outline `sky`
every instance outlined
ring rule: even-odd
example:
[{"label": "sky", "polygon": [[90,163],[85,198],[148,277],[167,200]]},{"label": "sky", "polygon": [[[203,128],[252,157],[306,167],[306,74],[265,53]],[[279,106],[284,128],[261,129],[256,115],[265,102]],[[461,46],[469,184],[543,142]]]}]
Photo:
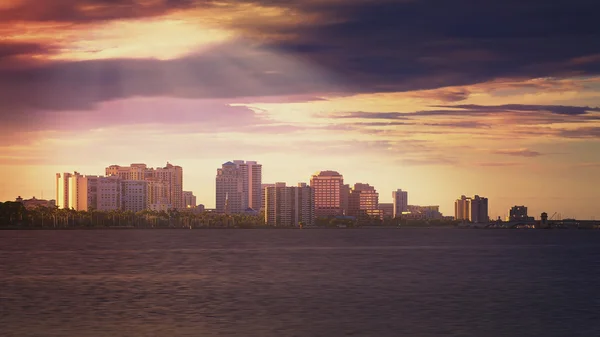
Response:
[{"label": "sky", "polygon": [[145,163],[156,168],[169,162],[184,167],[184,190],[192,190],[207,208],[214,207],[215,170],[228,160],[255,160],[263,165],[263,182],[307,183],[317,170],[335,170],[343,174],[345,183],[368,183],[376,187],[382,202],[392,202],[392,191],[400,188],[409,192],[409,204],[438,205],[445,216],[454,214],[454,200],[463,195],[488,196],[490,217],[504,216],[512,205],[526,205],[536,218],[543,211],[584,219],[600,218],[600,26],[597,22],[598,0],[477,0],[221,0],[0,0],[0,191],[0,200],[14,200],[17,196],[55,198],[55,172],[74,172],[102,175],[106,166]]}]

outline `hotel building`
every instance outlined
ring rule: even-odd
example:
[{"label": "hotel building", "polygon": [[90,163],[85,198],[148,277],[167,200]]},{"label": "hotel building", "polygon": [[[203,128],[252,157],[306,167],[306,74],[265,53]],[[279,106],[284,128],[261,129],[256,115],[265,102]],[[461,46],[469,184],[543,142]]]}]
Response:
[{"label": "hotel building", "polygon": [[382,218],[384,213],[379,208],[378,197],[379,195],[374,187],[368,184],[356,183],[350,193],[349,200],[349,211],[347,215],[357,217],[366,217],[364,216]]},{"label": "hotel building", "polygon": [[343,215],[344,211],[342,203],[343,176],[337,172],[327,170],[329,171],[322,171],[315,174],[311,177],[310,186],[312,189],[314,194],[315,214],[316,217],[326,217]]},{"label": "hotel building", "polygon": [[265,223],[272,226],[299,226],[301,223],[305,225],[312,225],[314,222],[314,204],[312,198],[313,196],[312,189],[304,183],[300,183],[297,187],[288,186],[284,183],[277,183],[272,186],[265,187]]},{"label": "hotel building", "polygon": [[469,221],[475,223],[485,223],[489,221],[488,210],[488,199],[480,196],[476,195],[472,198],[463,196],[455,201],[455,220],[464,220]]},{"label": "hotel building", "polygon": [[226,209],[225,205],[227,200],[227,209],[228,213],[242,213],[251,208],[252,210],[259,211],[263,203],[262,172],[262,165],[254,161],[234,160],[236,161],[224,163],[221,168],[217,169],[216,184],[216,212],[224,213]]},{"label": "hotel building", "polygon": [[146,164],[138,164],[127,166],[111,165],[105,169],[106,176],[116,176],[123,180],[148,181],[147,204],[161,205],[160,204],[168,205],[172,208],[181,209],[185,208],[183,193],[183,176],[182,167],[173,165],[169,163],[163,168],[148,168]]},{"label": "hotel building", "polygon": [[408,195],[407,191],[403,191],[402,189],[399,189],[393,192],[392,191],[393,203],[393,216],[394,218],[399,217],[403,214],[402,213],[407,211],[408,201]]}]

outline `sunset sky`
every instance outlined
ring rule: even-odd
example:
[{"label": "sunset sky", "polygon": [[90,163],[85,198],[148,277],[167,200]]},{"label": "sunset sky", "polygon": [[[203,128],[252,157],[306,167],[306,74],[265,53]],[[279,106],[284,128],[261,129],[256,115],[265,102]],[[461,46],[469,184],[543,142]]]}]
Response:
[{"label": "sunset sky", "polygon": [[596,0],[297,0],[216,1],[196,0],[0,0],[0,172],[0,200],[14,200],[17,196],[55,198],[55,173],[76,171],[86,174],[103,174],[105,166],[145,163],[156,168],[170,162],[184,168],[184,190],[194,191],[199,202],[214,208],[215,170],[228,160],[255,160],[263,164],[263,182],[307,182],[316,170],[335,170],[343,174],[346,183],[366,182],[377,187],[381,202],[391,202],[391,191],[400,188],[409,192],[409,204],[439,205],[444,215],[454,215],[453,202],[463,194],[489,197],[490,217],[505,216],[510,206],[525,204],[537,219],[541,211],[561,213],[563,217],[600,218],[600,3]]}]

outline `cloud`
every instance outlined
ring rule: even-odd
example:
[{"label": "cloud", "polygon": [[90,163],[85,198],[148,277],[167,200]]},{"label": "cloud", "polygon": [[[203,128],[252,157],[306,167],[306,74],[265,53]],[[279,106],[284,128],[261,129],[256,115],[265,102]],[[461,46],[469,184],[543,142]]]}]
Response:
[{"label": "cloud", "polygon": [[516,104],[494,105],[478,105],[471,104],[467,105],[440,105],[434,107],[461,109],[468,112],[477,113],[515,112],[531,113],[532,112],[547,112],[552,114],[565,115],[583,115],[592,112],[600,112],[600,107],[567,106],[559,105],[534,105]]},{"label": "cloud", "polygon": [[[231,45],[223,46],[204,56],[187,57],[173,62],[162,63],[155,60],[114,60],[102,62],[65,62],[23,73],[1,73],[0,77],[16,83],[19,87],[9,92],[22,99],[24,89],[36,95],[32,102],[44,106],[41,91],[59,92],[72,91],[77,98],[70,98],[78,107],[89,106],[99,101],[134,95],[167,95],[179,97],[233,97],[263,95],[319,94],[324,92],[355,93],[390,92],[434,89],[480,83],[503,78],[535,78],[577,76],[600,74],[600,45],[596,43],[600,35],[600,26],[595,23],[600,4],[586,0],[528,1],[474,2],[469,0],[373,1],[287,1],[271,0],[218,2],[185,0],[142,1],[128,0],[59,0],[48,2],[27,0],[0,11],[0,20],[79,23],[150,17],[178,11],[189,14],[188,20],[193,20],[199,9],[229,8],[237,13],[255,7],[264,8],[266,16],[281,18],[266,26],[258,20],[228,20],[225,12],[211,23],[255,39],[250,50],[242,50]],[[469,95],[469,91],[457,89],[417,94],[417,98],[454,102],[463,100]],[[296,60],[283,69],[270,69],[274,55],[279,55],[279,60]],[[337,78],[338,87],[314,76],[324,71]],[[309,26],[302,20],[288,25],[284,19],[292,17],[313,18]],[[305,69],[292,70],[299,64],[307,65]],[[260,53],[259,46],[273,55]],[[319,68],[304,75],[303,70]],[[233,78],[240,79],[245,88]]]},{"label": "cloud", "polygon": [[558,130],[558,134],[563,137],[570,138],[600,138],[600,127],[579,127],[581,128],[569,129],[564,129]]},{"label": "cloud", "polygon": [[104,21],[119,19],[125,19],[156,16],[168,13],[174,10],[190,8],[199,2],[192,0],[167,0],[151,1],[129,0],[56,0],[50,1],[24,0],[13,5],[0,10],[0,21],[8,22],[15,21],[39,21],[62,22],[73,22],[78,23]]},{"label": "cloud", "polygon": [[32,137],[43,136],[49,131],[68,132],[72,131],[81,132],[111,128],[122,128],[124,132],[138,131],[150,134],[164,133],[181,134],[189,134],[229,132],[257,134],[288,134],[305,128],[301,126],[282,123],[269,119],[266,115],[256,112],[245,106],[232,106],[221,100],[196,100],[159,97],[161,98],[134,98],[100,103],[91,110],[81,110],[65,111],[43,110],[36,111],[29,114],[10,114],[6,116],[0,129],[3,134],[8,134],[12,137],[28,134]]},{"label": "cloud", "polygon": [[530,150],[526,148],[521,148],[519,149],[501,149],[492,151],[493,154],[506,155],[512,156],[527,157],[537,157],[542,155],[542,153],[535,151]]},{"label": "cloud", "polygon": [[366,111],[334,113],[327,116],[332,118],[367,119],[405,120],[417,117],[430,116],[469,116],[518,113],[523,114],[546,114],[564,116],[561,120],[565,120],[567,116],[575,116],[584,119],[597,120],[599,116],[583,116],[591,113],[600,112],[600,107],[567,106],[555,105],[531,105],[517,104],[495,105],[437,105],[432,107],[447,109],[429,110],[424,110],[409,112],[367,112]]},{"label": "cloud", "polygon": [[458,160],[454,158],[446,157],[428,157],[426,156],[422,158],[407,158],[399,160],[400,165],[411,166],[454,166],[459,164]]},{"label": "cloud", "polygon": [[203,53],[176,60],[132,59],[101,60],[53,63],[29,69],[5,70],[0,72],[0,100],[4,112],[18,113],[36,110],[70,110],[91,109],[100,102],[139,96],[154,97],[211,98],[227,98],[276,96],[313,97],[312,94],[342,91],[341,87],[326,71],[306,65],[290,56],[279,54],[239,41],[218,45]]},{"label": "cloud", "polygon": [[470,91],[465,88],[443,88],[443,89],[420,91],[415,92],[410,94],[407,96],[411,97],[429,101],[434,100],[445,102],[454,102],[466,100],[470,96]]},{"label": "cloud", "polygon": [[480,162],[475,164],[476,166],[485,167],[508,167],[521,166],[522,164],[523,163],[511,162]]}]

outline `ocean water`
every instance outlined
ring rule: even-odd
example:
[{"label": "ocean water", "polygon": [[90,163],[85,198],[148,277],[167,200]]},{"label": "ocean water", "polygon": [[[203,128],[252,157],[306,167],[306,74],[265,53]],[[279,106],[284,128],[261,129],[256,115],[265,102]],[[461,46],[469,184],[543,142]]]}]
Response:
[{"label": "ocean water", "polygon": [[0,231],[0,336],[445,336],[600,336],[600,231],[554,230],[366,229],[308,229],[304,230],[138,230]]}]

